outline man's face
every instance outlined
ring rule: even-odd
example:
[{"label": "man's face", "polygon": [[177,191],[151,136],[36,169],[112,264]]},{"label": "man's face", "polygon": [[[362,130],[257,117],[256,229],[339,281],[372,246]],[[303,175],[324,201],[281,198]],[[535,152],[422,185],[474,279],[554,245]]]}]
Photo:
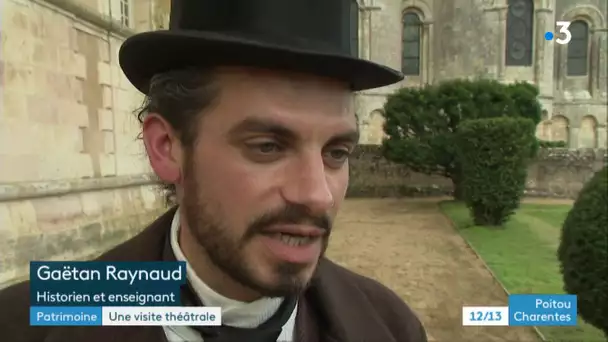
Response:
[{"label": "man's face", "polygon": [[353,111],[353,96],[345,85],[313,77],[240,68],[227,68],[219,70],[218,81],[220,95],[216,105],[203,115],[198,128],[198,140],[191,150],[185,153],[181,190],[181,207],[191,233],[216,267],[238,282],[266,296],[281,296],[300,291],[305,288],[326,248],[333,221],[346,193],[348,182],[348,156],[358,141],[356,118]]}]

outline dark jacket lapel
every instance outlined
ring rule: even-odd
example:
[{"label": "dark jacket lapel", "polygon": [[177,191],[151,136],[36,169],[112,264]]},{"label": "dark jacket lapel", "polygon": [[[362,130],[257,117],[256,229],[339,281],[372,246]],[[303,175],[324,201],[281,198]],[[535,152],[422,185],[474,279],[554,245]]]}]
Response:
[{"label": "dark jacket lapel", "polygon": [[[303,311],[298,313],[301,317],[297,325],[297,336],[304,337],[296,342],[352,342],[356,341],[375,342],[395,342],[393,335],[385,325],[381,317],[375,314],[377,308],[367,300],[368,295],[358,288],[350,272],[335,264],[327,259],[323,259],[320,263],[317,272],[304,296],[306,305]],[[317,331],[319,336],[308,336],[307,330]]]},{"label": "dark jacket lapel", "polygon": [[[162,255],[167,234],[177,207],[166,212],[138,235],[114,248],[100,256],[95,260],[108,262],[119,261],[155,261],[162,260]],[[94,342],[127,341],[167,342],[166,336],[162,327],[155,326],[143,327],[105,326],[101,327],[64,327],[51,329],[49,334],[44,342],[62,342],[73,341]]]}]

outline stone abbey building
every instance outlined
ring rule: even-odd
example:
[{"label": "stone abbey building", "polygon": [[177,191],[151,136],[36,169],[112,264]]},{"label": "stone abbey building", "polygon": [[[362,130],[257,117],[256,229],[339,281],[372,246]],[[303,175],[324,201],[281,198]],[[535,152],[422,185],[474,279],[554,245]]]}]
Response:
[{"label": "stone abbey building", "polygon": [[[571,148],[589,148],[606,147],[606,126],[608,107],[607,83],[608,59],[607,0],[360,0],[359,52],[362,56],[402,70],[407,78],[402,84],[389,88],[377,89],[363,93],[360,99],[359,114],[363,119],[364,143],[378,144],[382,138],[382,117],[380,113],[386,96],[400,86],[415,87],[448,79],[482,76],[497,79],[504,82],[527,81],[540,87],[540,100],[544,108],[544,121],[539,125],[537,134],[541,139],[566,141]],[[569,21],[572,38],[569,44],[561,45],[545,40],[545,32],[558,32],[557,21]]]},{"label": "stone abbey building", "polygon": [[[169,0],[2,0],[0,4],[0,252],[0,288],[27,276],[28,261],[87,258],[131,236],[162,210],[162,199],[153,184],[141,143],[137,138],[139,126],[132,112],[143,99],[124,77],[117,63],[117,52],[123,40],[133,32],[167,27]],[[538,136],[547,140],[564,140],[572,147],[606,147],[607,80],[607,0],[353,0],[352,15],[357,17],[358,36],[352,36],[353,48],[363,57],[402,70],[408,77],[402,84],[363,92],[358,95],[358,114],[361,119],[362,144],[379,144],[382,138],[382,109],[386,96],[398,87],[416,87],[456,77],[486,76],[509,82],[525,80],[540,86],[545,119],[538,127]],[[557,20],[571,21],[572,42],[564,47],[544,39],[545,31],[555,32]]]}]

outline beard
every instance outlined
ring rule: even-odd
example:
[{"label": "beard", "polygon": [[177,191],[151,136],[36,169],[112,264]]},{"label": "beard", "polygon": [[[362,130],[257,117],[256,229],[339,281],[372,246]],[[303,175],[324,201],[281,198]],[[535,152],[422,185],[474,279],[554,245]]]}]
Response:
[{"label": "beard", "polygon": [[257,275],[256,268],[267,265],[256,265],[245,256],[246,247],[255,237],[263,234],[265,229],[271,226],[279,224],[310,224],[326,231],[321,240],[322,245],[320,257],[314,266],[315,270],[326,251],[332,224],[328,215],[312,215],[307,207],[299,205],[290,204],[280,209],[267,212],[252,220],[242,236],[235,236],[234,230],[224,224],[221,215],[222,210],[212,210],[213,205],[204,199],[200,184],[197,178],[196,166],[191,157],[191,153],[187,153],[184,170],[183,181],[184,189],[181,206],[188,224],[197,243],[202,246],[211,262],[225,274],[240,284],[253,290],[266,297],[282,297],[300,294],[308,285],[311,277],[304,272],[311,265],[305,265],[286,262],[271,263],[273,277],[271,281],[265,281]]}]

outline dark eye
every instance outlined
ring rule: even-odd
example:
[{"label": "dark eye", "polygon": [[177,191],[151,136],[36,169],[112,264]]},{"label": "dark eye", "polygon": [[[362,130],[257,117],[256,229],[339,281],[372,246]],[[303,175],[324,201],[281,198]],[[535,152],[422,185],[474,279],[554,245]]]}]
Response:
[{"label": "dark eye", "polygon": [[254,144],[252,147],[258,151],[264,154],[274,153],[275,152],[279,152],[281,147],[277,144],[273,142],[264,142],[262,143]]},{"label": "dark eye", "polygon": [[349,157],[349,151],[340,149],[336,149],[338,150],[334,150],[330,151],[330,157],[336,160],[343,160]]},{"label": "dark eye", "polygon": [[349,150],[341,149],[333,149],[325,152],[326,165],[332,168],[337,169],[342,167],[346,162],[350,154]]}]

